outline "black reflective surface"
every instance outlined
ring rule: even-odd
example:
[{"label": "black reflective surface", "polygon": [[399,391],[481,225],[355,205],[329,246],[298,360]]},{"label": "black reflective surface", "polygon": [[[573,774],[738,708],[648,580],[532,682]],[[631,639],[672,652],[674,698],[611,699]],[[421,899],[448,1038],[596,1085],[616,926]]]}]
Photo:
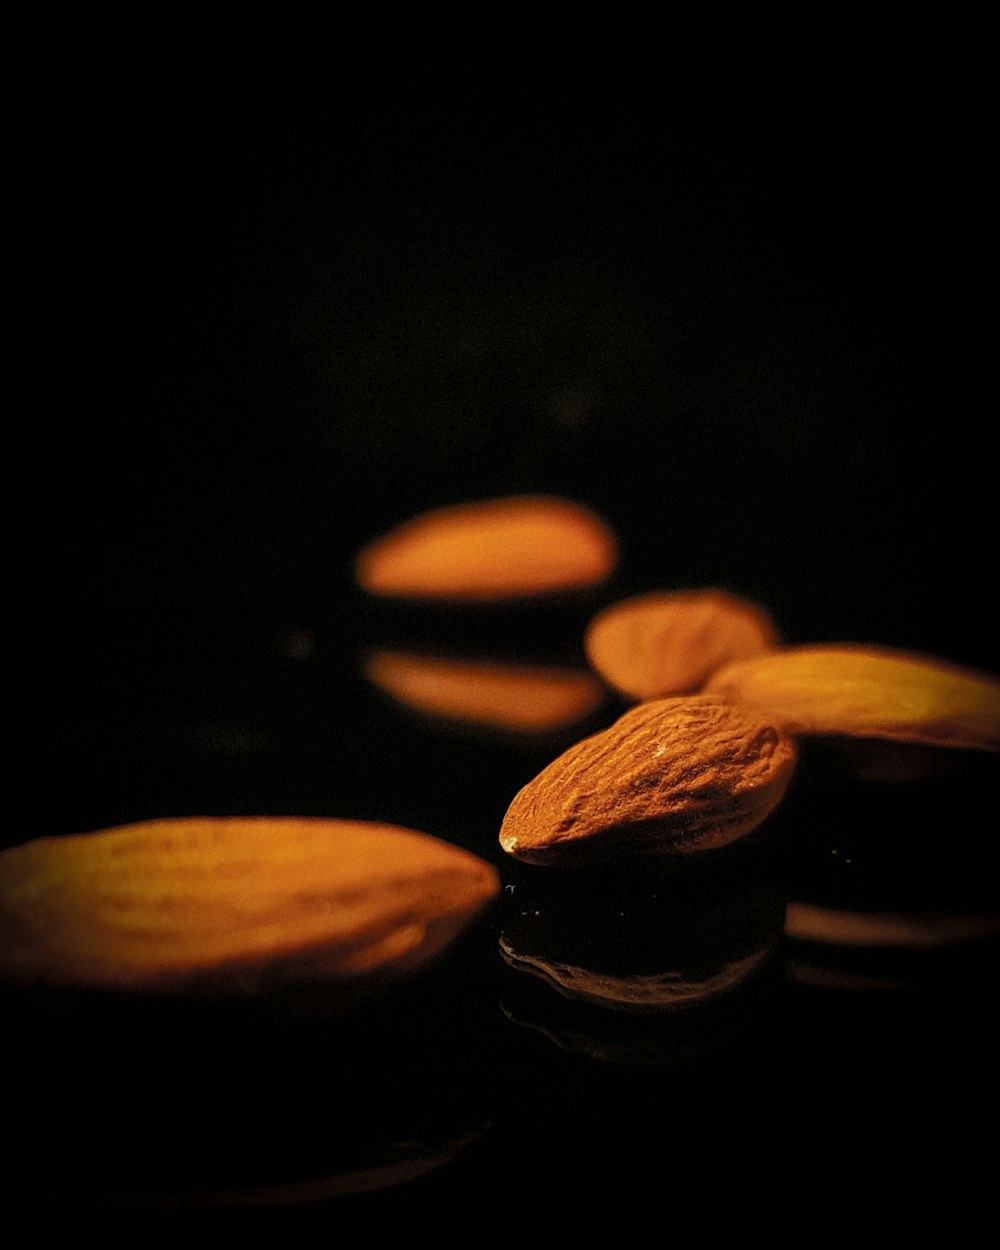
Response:
[{"label": "black reflective surface", "polygon": [[[719,585],[764,603],[790,641],[852,640],[911,647],[998,672],[991,598],[995,463],[975,414],[985,366],[975,292],[983,247],[974,80],[945,93],[899,69],[892,78],[787,72],[782,80],[710,79],[696,91],[411,72],[364,94],[300,89],[279,106],[205,107],[194,122],[149,82],[125,113],[97,93],[61,132],[64,156],[94,190],[43,262],[61,304],[55,414],[27,431],[38,482],[23,587],[26,697],[17,696],[8,843],[158,816],[293,814],[383,819],[446,837],[496,863],[504,885],[496,906],[435,968],[349,1019],[326,1019],[318,1002],[271,1013],[82,1002],[9,1003],[11,1202],[104,1225],[340,1230],[344,1214],[452,1220],[474,1203],[480,1228],[512,1236],[539,1212],[564,1222],[600,1210],[623,1221],[696,1214],[701,1230],[872,1208],[882,1221],[947,1208],[960,1231],[988,1188],[996,1087],[995,760],[809,746],[787,800],[756,839],[697,868],[661,876],[556,878],[505,862],[496,839],[509,800],[561,748],[618,713],[610,695],[591,720],[536,739],[422,719],[369,685],[360,664],[370,646],[411,646],[534,663],[582,664],[581,630],[597,606],[641,589]],[[351,559],[361,543],[427,506],[517,491],[554,491],[596,507],[620,536],[623,560],[614,582],[576,603],[479,613],[418,612],[369,603],[351,582]],[[830,937],[828,909],[864,917]]]}]

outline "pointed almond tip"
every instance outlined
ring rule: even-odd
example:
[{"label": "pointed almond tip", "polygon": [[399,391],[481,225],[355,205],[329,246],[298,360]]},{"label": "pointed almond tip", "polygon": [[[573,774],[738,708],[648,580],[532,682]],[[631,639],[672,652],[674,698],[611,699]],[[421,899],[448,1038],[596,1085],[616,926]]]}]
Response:
[{"label": "pointed almond tip", "polygon": [[514,856],[517,854],[518,840],[517,836],[513,834],[501,834],[499,841],[502,849],[505,853]]}]

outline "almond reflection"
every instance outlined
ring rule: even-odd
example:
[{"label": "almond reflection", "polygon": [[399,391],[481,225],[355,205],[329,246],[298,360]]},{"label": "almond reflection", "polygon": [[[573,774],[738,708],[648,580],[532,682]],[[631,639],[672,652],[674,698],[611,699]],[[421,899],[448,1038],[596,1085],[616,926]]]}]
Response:
[{"label": "almond reflection", "polygon": [[586,671],[552,666],[518,665],[487,660],[446,657],[377,648],[366,655],[361,666],[367,680],[398,703],[433,720],[528,735],[548,733],[578,724],[596,711],[604,699],[604,689],[595,676]]},{"label": "almond reflection", "polygon": [[368,1159],[360,1152],[356,1161],[327,1176],[222,1187],[130,1188],[85,1188],[73,1197],[92,1206],[133,1211],[175,1211],[248,1207],[294,1207],[395,1189],[447,1167],[488,1132],[488,1125],[453,1139],[439,1142],[410,1141],[386,1144],[382,1149],[370,1149]]},{"label": "almond reflection", "polygon": [[703,1063],[732,1052],[757,1033],[766,1017],[777,980],[784,897],[776,885],[760,882],[752,887],[706,892],[689,884],[669,892],[600,894],[597,887],[523,900],[504,925],[499,946],[508,971],[500,1007],[506,1019],[520,1030],[578,1058],[618,1067],[673,1068]]},{"label": "almond reflection", "polygon": [[1000,935],[1000,915],[946,910],[919,912],[874,912],[856,911],[790,900],[786,908],[785,933],[791,940],[845,948],[919,951],[944,949],[969,942],[976,942]]},{"label": "almond reflection", "polygon": [[786,922],[787,971],[791,982],[818,990],[848,992],[942,990],[980,994],[983,983],[993,983],[1000,937],[1000,914],[956,909],[897,911],[871,911],[789,899]]},{"label": "almond reflection", "polygon": [[783,897],[776,886],[768,885],[706,898],[693,891],[683,903],[667,894],[595,905],[593,897],[560,897],[557,901],[527,904],[506,920],[499,939],[500,954],[510,970],[533,977],[563,998],[616,1012],[663,1013],[693,1008],[724,998],[752,979],[769,961],[780,943],[784,911]]}]

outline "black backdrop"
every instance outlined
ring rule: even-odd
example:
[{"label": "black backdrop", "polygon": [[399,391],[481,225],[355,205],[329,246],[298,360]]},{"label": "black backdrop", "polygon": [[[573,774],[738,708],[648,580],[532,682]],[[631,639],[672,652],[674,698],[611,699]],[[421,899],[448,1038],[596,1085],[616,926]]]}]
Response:
[{"label": "black backdrop", "polygon": [[[386,818],[447,836],[500,862],[495,836],[507,802],[547,757],[414,732],[371,700],[354,669],[354,650],[385,632],[445,628],[377,613],[352,586],[351,561],[361,543],[423,507],[515,491],[557,491],[595,506],[619,532],[624,560],[612,592],[717,584],[765,603],[790,641],[857,640],[913,647],[997,671],[992,594],[996,472],[989,419],[987,131],[983,83],[965,64],[873,58],[659,73],[647,60],[636,73],[464,70],[427,62],[311,77],[168,63],[77,76],[28,146],[29,334],[35,352],[11,480],[25,492],[15,514],[14,768],[7,842],[161,815],[292,813]],[[961,1141],[989,1065],[972,972],[952,995],[974,1019],[878,998],[782,1015],[775,1046],[724,1078],[716,1110],[745,1159],[754,1156],[770,1089],[807,1146],[817,1187],[850,1184],[831,1123],[875,1166],[892,1117],[891,1148],[934,1173],[942,1154],[922,1155],[923,1134]],[[834,803],[834,837],[861,840],[883,886],[916,870],[918,890],[965,888],[956,870],[976,823],[967,800],[959,815],[924,828]],[[517,1072],[514,1120],[538,1094],[546,1111],[526,1130],[597,1173],[578,1105],[568,1112],[530,1063]],[[498,618],[465,632],[535,656],[573,643],[566,617]],[[634,1132],[661,1103],[632,1088],[631,1101],[589,1128],[596,1141]],[[698,1087],[670,1108],[687,1130],[701,1122]],[[496,1175],[490,1163],[457,1178],[491,1200]],[[783,1183],[763,1158],[747,1180],[758,1194]],[[613,1084],[602,1069],[568,1085],[591,1098]],[[498,1027],[489,976],[480,1010]],[[975,873],[976,906],[994,878]],[[782,1162],[799,1176],[793,1140]],[[85,1116],[69,1140],[86,1144]]]},{"label": "black backdrop", "polygon": [[[252,673],[282,640],[335,627],[350,605],[350,560],[359,545],[401,518],[438,503],[529,489],[571,494],[601,510],[623,539],[623,590],[717,583],[766,603],[791,641],[854,639],[920,648],[985,668],[997,667],[991,607],[995,464],[984,400],[990,375],[982,303],[988,257],[982,87],[974,74],[872,58],[793,67],[610,75],[457,69],[422,63],[317,80],[121,68],[67,94],[31,155],[32,314],[41,361],[24,420],[29,491],[13,555],[26,554],[27,643],[33,676],[24,715],[83,725],[246,701]],[[258,675],[257,710],[267,714],[267,683]],[[24,818],[50,823],[28,800]]]}]

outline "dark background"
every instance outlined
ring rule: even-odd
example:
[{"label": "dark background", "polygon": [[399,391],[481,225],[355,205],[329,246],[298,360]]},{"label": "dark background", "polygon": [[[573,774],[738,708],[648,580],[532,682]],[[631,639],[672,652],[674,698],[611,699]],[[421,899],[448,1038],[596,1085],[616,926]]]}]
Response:
[{"label": "dark background", "polygon": [[[790,641],[857,640],[916,647],[984,667],[996,667],[990,568],[996,470],[984,400],[990,381],[983,308],[988,256],[982,85],[973,71],[872,57],[793,65],[625,73],[465,70],[419,62],[315,79],[260,79],[250,70],[117,69],[64,98],[40,146],[36,306],[45,354],[26,424],[30,502],[15,553],[27,552],[27,641],[39,678],[55,675],[45,714],[80,723],[239,701],[281,639],[339,628],[350,600],[350,560],[363,541],[426,506],[511,491],[556,491],[590,503],[620,532],[623,577],[616,589],[719,584],[765,602]],[[272,693],[261,680],[254,694],[260,715]]]},{"label": "dark background", "polygon": [[[596,507],[620,536],[623,564],[607,596],[654,588],[719,585],[764,603],[789,641],[853,640],[916,648],[997,672],[993,593],[995,487],[985,303],[991,293],[986,85],[964,60],[875,55],[681,68],[654,64],[460,70],[445,59],[278,77],[260,67],[125,60],[49,98],[23,186],[32,286],[27,324],[37,356],[11,479],[26,499],[12,543],[17,588],[12,808],[6,842],[164,815],[289,813],[388,819],[451,838],[500,863],[496,835],[507,803],[555,748],[500,746],[415,728],[373,699],[355,669],[358,651],[383,637],[470,638],[530,659],[574,655],[587,614],[426,620],[377,610],[353,587],[350,564],[361,543],[427,506],[518,491],[555,491]],[[743,1198],[784,1200],[807,1180],[823,1202],[877,1189],[881,1142],[926,1182],[942,1155],[919,1153],[926,1138],[962,1140],[990,1078],[974,969],[941,987],[921,970],[916,995],[787,1002],[741,1056],[686,1083],[660,1071],[651,1087],[606,1068],[523,1053],[495,1012],[495,938],[487,929],[484,990],[457,1035],[486,1021],[483,1068],[499,1053],[509,1113],[497,1146],[458,1173],[458,1189],[499,1204],[498,1190],[553,1198],[540,1169],[546,1152],[566,1150],[584,1179],[555,1171],[560,1192],[593,1192],[608,1158],[607,1199],[631,1193],[640,1155],[645,1187],[663,1183],[640,1140],[668,1137],[677,1181],[691,1182],[675,1135],[688,1133],[703,1158],[718,1150],[698,1101],[712,1089],[727,1156],[744,1161]],[[814,831],[819,880],[845,843],[893,899],[964,901],[955,852],[979,820],[974,789],[956,807],[937,794],[917,837],[892,798],[859,817],[853,795],[836,797]],[[443,1073],[412,1061],[382,1095],[421,1105]],[[180,1051],[211,1042],[208,1071],[226,1068],[225,1045],[206,1034]],[[451,1203],[448,1175],[412,1200]],[[389,1046],[375,1016],[359,1027],[377,1052]],[[318,1109],[328,1125],[343,1111],[343,1089]],[[845,1162],[843,1143],[862,1154],[863,1183]],[[991,884],[974,871],[976,909]],[[523,1142],[531,1176],[510,1162]],[[477,1072],[476,1099],[497,1094]]]},{"label": "dark background", "polygon": [[[615,591],[717,584],[761,601],[790,641],[859,640],[919,649],[996,670],[991,570],[996,469],[986,405],[990,381],[983,302],[988,286],[985,89],[972,66],[874,54],[656,70],[650,58],[600,74],[592,66],[464,69],[431,60],[317,76],[259,75],[253,66],[125,62],[62,95],[32,159],[27,205],[37,207],[32,302],[42,358],[25,418],[27,495],[13,556],[25,558],[26,715],[93,735],[162,718],[269,721],[300,696],[277,653],[338,647],[366,618],[352,596],[350,562],[361,543],[427,506],[514,491],[557,491],[597,507],[621,537],[623,561]],[[74,795],[60,814],[27,803],[28,823],[79,825]]]}]

